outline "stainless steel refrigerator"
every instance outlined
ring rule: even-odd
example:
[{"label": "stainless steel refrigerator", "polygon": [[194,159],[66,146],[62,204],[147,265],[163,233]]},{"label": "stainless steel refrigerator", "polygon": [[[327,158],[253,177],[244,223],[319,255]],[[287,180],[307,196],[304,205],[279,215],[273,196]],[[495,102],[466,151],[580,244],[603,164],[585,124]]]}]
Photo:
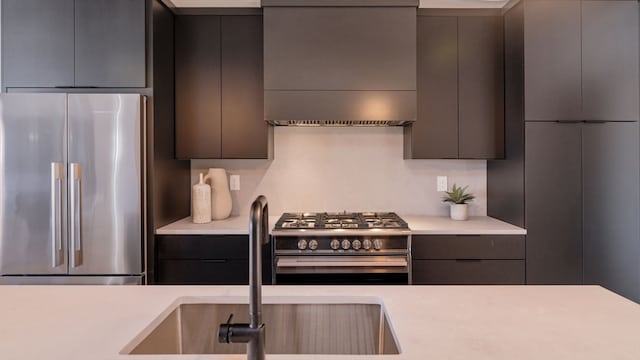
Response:
[{"label": "stainless steel refrigerator", "polygon": [[144,97],[136,94],[2,94],[0,101],[0,284],[140,284],[143,278],[143,261],[144,190]]}]

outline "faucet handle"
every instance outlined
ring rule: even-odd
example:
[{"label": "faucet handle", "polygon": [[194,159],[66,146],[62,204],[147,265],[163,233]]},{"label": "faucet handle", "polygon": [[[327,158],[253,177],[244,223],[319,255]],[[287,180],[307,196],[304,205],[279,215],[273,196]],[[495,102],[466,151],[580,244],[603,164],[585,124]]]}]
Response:
[{"label": "faucet handle", "polygon": [[219,325],[218,334],[218,342],[221,343],[230,343],[231,341],[230,336],[231,332],[232,320],[234,315],[232,312],[229,316],[228,320],[224,323]]}]

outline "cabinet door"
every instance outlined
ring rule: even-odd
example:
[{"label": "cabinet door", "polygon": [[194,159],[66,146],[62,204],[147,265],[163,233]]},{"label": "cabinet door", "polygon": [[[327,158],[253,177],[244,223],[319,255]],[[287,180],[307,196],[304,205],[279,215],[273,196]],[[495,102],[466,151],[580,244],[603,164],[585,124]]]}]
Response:
[{"label": "cabinet door", "polygon": [[458,158],[458,68],[457,25],[458,19],[454,17],[443,17],[419,16],[417,22],[417,30],[418,48],[417,53],[418,65],[417,69],[418,83],[418,119],[411,127],[406,129],[410,148],[406,157],[417,159],[433,158],[438,159],[448,158],[453,159]]},{"label": "cabinet door", "polygon": [[640,212],[640,164],[639,127],[637,122],[621,123],[609,123],[601,124],[588,124],[584,126],[583,135],[584,229],[584,283],[601,285],[630,298],[640,302]]},{"label": "cabinet door", "polygon": [[586,120],[632,120],[637,121],[639,117],[639,68],[638,51],[639,45],[638,22],[638,3],[634,1],[583,1],[582,6],[582,55],[583,111]]},{"label": "cabinet door", "polygon": [[496,16],[461,16],[459,20],[459,38],[458,42],[459,54],[458,66],[459,76],[459,157],[467,159],[496,159],[504,157],[504,51],[503,18]]},{"label": "cabinet door", "polygon": [[581,124],[536,123],[528,122],[526,126],[525,173],[526,218],[527,238],[526,244],[527,250],[527,284],[580,284],[582,280],[582,216],[581,153]]},{"label": "cabinet door", "polygon": [[74,43],[74,0],[2,0],[2,87],[69,87],[74,85],[74,65],[73,61]]},{"label": "cabinet door", "polygon": [[474,260],[465,259],[463,260],[414,260],[412,264],[412,283],[416,285],[524,285],[525,281],[525,262],[522,260]]},{"label": "cabinet door", "polygon": [[75,85],[79,87],[145,87],[146,83],[145,42],[146,31],[145,10],[145,0],[75,0]]},{"label": "cabinet door", "polygon": [[176,131],[176,157],[181,159],[198,158],[221,158],[221,104],[220,83],[221,79],[220,64],[220,16],[177,16],[175,23],[175,75]]},{"label": "cabinet door", "polygon": [[263,45],[262,16],[222,16],[221,21],[221,38],[222,74],[221,85],[222,107],[222,158],[269,158],[269,133],[273,129],[264,121],[263,100],[264,95],[263,78]]},{"label": "cabinet door", "polygon": [[555,0],[526,1],[525,6],[525,120],[576,120],[580,118],[582,105],[581,86],[581,2],[577,0],[559,1]]}]

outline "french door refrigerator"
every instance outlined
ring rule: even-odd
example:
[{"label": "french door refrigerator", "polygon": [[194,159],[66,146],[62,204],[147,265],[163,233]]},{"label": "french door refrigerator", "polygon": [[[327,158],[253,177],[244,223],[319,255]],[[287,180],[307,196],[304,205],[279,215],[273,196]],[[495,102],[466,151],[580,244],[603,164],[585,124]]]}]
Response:
[{"label": "french door refrigerator", "polygon": [[144,97],[136,94],[2,94],[0,100],[0,284],[141,284],[143,275],[142,259],[144,214],[143,204],[144,148]]}]

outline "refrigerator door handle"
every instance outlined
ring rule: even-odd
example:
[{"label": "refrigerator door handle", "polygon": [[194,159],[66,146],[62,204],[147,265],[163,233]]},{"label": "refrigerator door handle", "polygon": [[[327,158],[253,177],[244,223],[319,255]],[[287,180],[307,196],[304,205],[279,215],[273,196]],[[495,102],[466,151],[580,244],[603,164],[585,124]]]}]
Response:
[{"label": "refrigerator door handle", "polygon": [[81,266],[83,261],[82,256],[82,220],[81,216],[82,180],[82,166],[78,163],[70,163],[71,177],[70,206],[71,221],[70,228],[70,240],[71,252],[70,261],[71,267],[77,267]]},{"label": "refrigerator door handle", "polygon": [[52,267],[55,268],[63,264],[64,253],[62,244],[63,232],[63,220],[64,222],[62,203],[63,191],[64,167],[63,163],[57,162],[51,162],[51,225]]}]

